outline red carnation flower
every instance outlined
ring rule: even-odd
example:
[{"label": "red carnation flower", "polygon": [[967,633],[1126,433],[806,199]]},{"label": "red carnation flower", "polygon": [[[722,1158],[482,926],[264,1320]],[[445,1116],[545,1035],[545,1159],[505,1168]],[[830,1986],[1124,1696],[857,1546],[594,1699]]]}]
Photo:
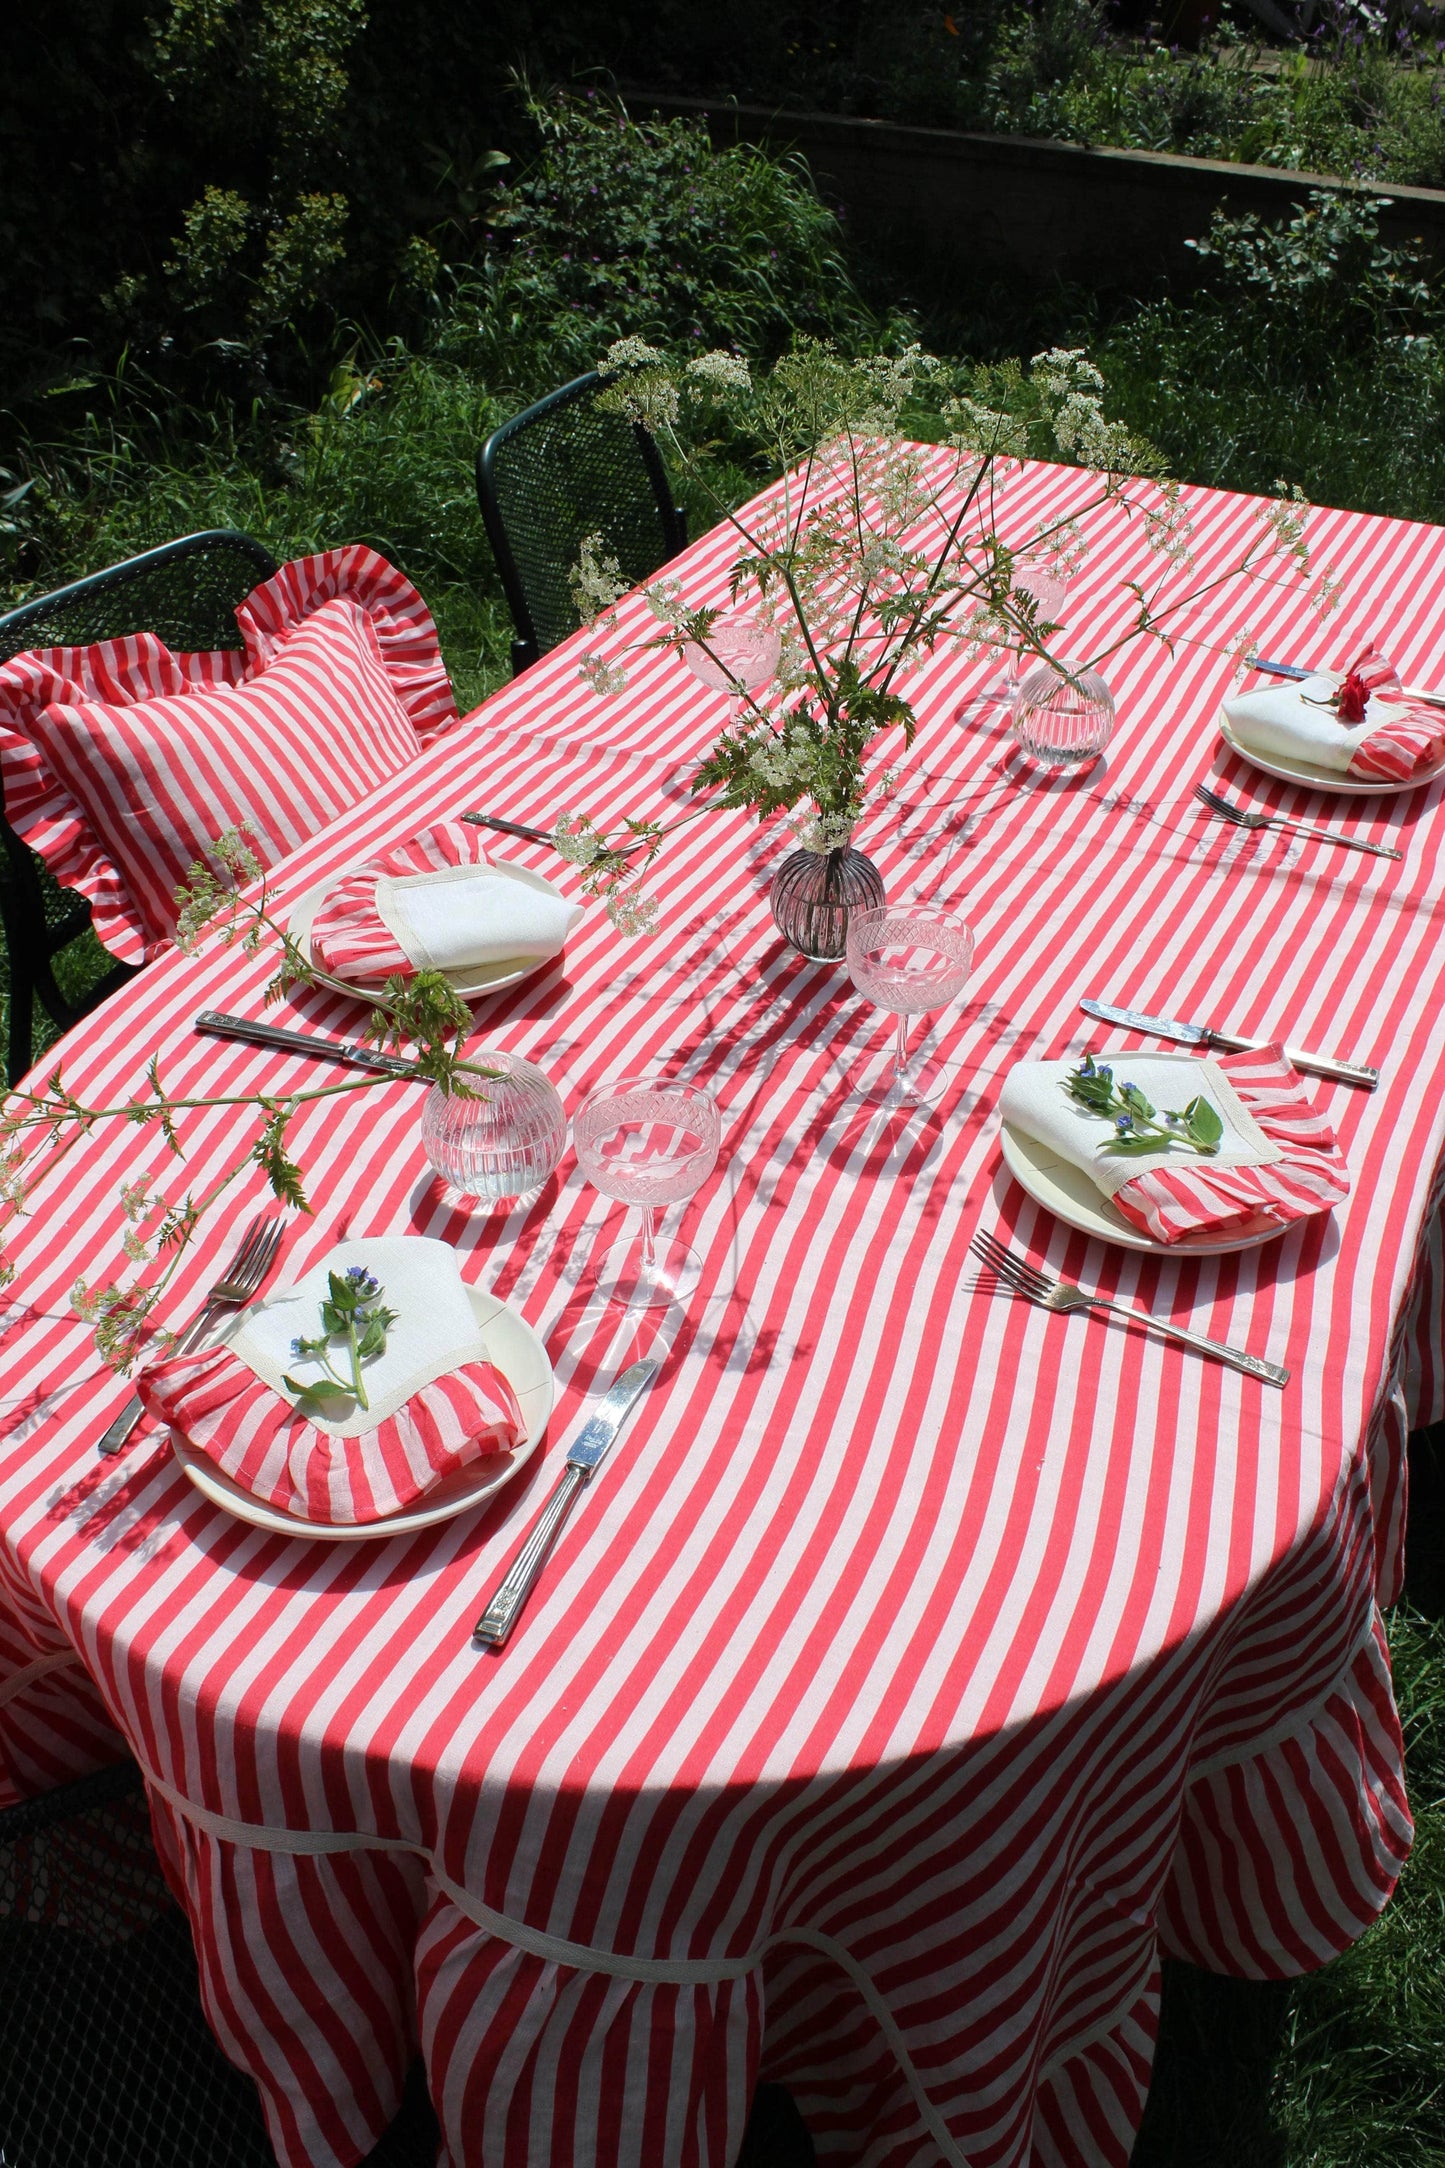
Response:
[{"label": "red carnation flower", "polygon": [[1352,670],[1346,677],[1339,689],[1336,701],[1337,713],[1342,722],[1349,725],[1357,724],[1364,719],[1370,691],[1362,675],[1356,670]]}]

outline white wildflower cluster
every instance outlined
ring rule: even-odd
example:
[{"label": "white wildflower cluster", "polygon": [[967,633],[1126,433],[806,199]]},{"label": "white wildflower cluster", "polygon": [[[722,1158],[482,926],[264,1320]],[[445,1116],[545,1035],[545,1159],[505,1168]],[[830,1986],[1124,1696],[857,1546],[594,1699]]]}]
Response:
[{"label": "white wildflower cluster", "polygon": [[806,747],[788,744],[785,740],[768,737],[758,743],[749,755],[749,767],[765,789],[784,792],[804,783],[812,770],[811,754]]},{"label": "white wildflower cluster", "polygon": [[583,867],[591,866],[606,850],[605,839],[588,815],[564,814],[557,823],[552,836],[553,848],[568,862]]},{"label": "white wildflower cluster", "polygon": [[661,622],[670,625],[676,625],[685,610],[681,583],[674,579],[662,579],[644,586],[643,593],[651,614]]},{"label": "white wildflower cluster", "polygon": [[0,1137],[6,1139],[0,1151],[0,1205],[8,1206],[10,1215],[23,1215],[27,1204],[26,1156],[22,1145],[16,1140],[17,1125],[7,1123],[0,1130]]},{"label": "white wildflower cluster", "polygon": [[[234,939],[236,930],[234,919],[240,888],[262,876],[263,866],[244,830],[235,827],[224,832],[208,846],[214,863],[199,858],[191,863],[186,881],[173,892],[177,906],[176,945],[184,952],[191,952],[210,929],[218,931],[227,943]],[[254,949],[261,935],[259,920],[249,931],[245,945]]]},{"label": "white wildflower cluster", "polygon": [[597,363],[598,373],[605,378],[614,377],[630,369],[644,367],[665,367],[667,359],[664,353],[636,335],[628,335],[613,341],[606,353]]},{"label": "white wildflower cluster", "polygon": [[626,690],[628,681],[625,669],[621,664],[596,654],[586,654],[578,664],[578,677],[595,693],[602,698],[614,698]]},{"label": "white wildflower cluster", "polygon": [[569,589],[582,622],[589,627],[626,592],[628,583],[623,576],[616,556],[605,548],[605,539],[599,530],[582,537],[577,561],[569,575]]},{"label": "white wildflower cluster", "polygon": [[1309,554],[1305,534],[1309,503],[1301,489],[1281,479],[1275,482],[1276,501],[1263,503],[1257,508],[1256,517],[1272,531],[1274,549],[1281,555],[1292,558],[1305,575],[1309,570]]},{"label": "white wildflower cluster", "polygon": [[601,410],[621,415],[657,436],[675,429],[682,409],[678,387],[667,367],[666,358],[640,338],[630,337],[615,341],[599,365],[599,371],[608,381],[595,402]]},{"label": "white wildflower cluster", "polygon": [[1257,650],[1259,642],[1255,631],[1246,629],[1238,633],[1230,642],[1227,652],[1233,664],[1235,677],[1242,675],[1250,658]]},{"label": "white wildflower cluster", "polygon": [[244,829],[237,827],[222,832],[215,840],[211,847],[214,856],[240,886],[260,877],[262,865]]},{"label": "white wildflower cluster", "polygon": [[973,460],[975,467],[992,458],[1025,458],[1029,449],[1027,424],[1022,418],[987,405],[967,395],[959,394],[946,401],[943,408],[943,417],[949,432],[947,441],[963,460]]},{"label": "white wildflower cluster", "polygon": [[[148,1315],[155,1301],[155,1292],[135,1284],[125,1286],[112,1282],[92,1286],[79,1277],[70,1291],[70,1305],[77,1316],[92,1329],[98,1353],[113,1369],[124,1369],[132,1361],[146,1335]],[[163,1350],[172,1336],[156,1335]]]},{"label": "white wildflower cluster", "polygon": [[738,355],[722,350],[712,350],[693,359],[688,363],[685,374],[693,385],[717,394],[725,394],[730,391],[745,392],[752,390],[752,377],[747,362]]},{"label": "white wildflower cluster", "polygon": [[1088,544],[1076,519],[1055,522],[1040,522],[1036,528],[1031,562],[1042,565],[1051,575],[1067,580],[1076,576],[1088,554]]},{"label": "white wildflower cluster", "polygon": [[852,369],[863,398],[855,426],[864,435],[890,436],[896,431],[900,413],[920,380],[937,373],[941,366],[937,358],[926,353],[915,341],[895,354],[872,355],[855,362]]},{"label": "white wildflower cluster", "polygon": [[801,814],[788,824],[801,848],[821,855],[848,846],[862,806],[854,803],[841,812],[813,812]]},{"label": "white wildflower cluster", "polygon": [[1340,604],[1343,598],[1343,584],[1333,566],[1327,566],[1315,581],[1311,594],[1312,607],[1319,617],[1329,616]]},{"label": "white wildflower cluster", "polygon": [[778,663],[773,682],[778,693],[784,696],[799,690],[808,683],[811,664],[806,645],[800,633],[790,627],[781,631]]},{"label": "white wildflower cluster", "polygon": [[1029,376],[1062,457],[1108,473],[1134,473],[1149,464],[1149,450],[1122,425],[1108,421],[1103,410],[1104,378],[1082,349],[1052,348],[1032,357]]},{"label": "white wildflower cluster", "polygon": [[606,908],[609,919],[619,932],[632,938],[657,932],[658,899],[649,893],[631,887],[612,890],[607,899]]},{"label": "white wildflower cluster", "polygon": [[1193,568],[1193,520],[1183,500],[1180,484],[1176,480],[1170,479],[1156,484],[1154,496],[1143,506],[1147,544],[1154,553],[1163,557],[1175,568],[1187,571]]},{"label": "white wildflower cluster", "polygon": [[1032,380],[1047,399],[1058,405],[1072,396],[1092,396],[1097,400],[1104,391],[1104,378],[1085,350],[1055,347],[1033,355],[1029,367]]},{"label": "white wildflower cluster", "polygon": [[156,1212],[165,1210],[164,1196],[149,1193],[144,1179],[135,1182],[120,1185],[119,1199],[126,1226],[122,1238],[123,1251],[132,1262],[141,1263],[147,1261],[151,1253],[150,1244],[141,1230],[142,1224]]}]

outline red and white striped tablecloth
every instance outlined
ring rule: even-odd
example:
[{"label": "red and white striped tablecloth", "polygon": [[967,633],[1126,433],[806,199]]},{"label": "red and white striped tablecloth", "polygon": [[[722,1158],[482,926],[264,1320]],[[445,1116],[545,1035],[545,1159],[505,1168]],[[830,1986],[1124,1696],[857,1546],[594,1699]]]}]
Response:
[{"label": "red and white striped tablecloth", "polygon": [[[992,666],[940,659],[916,688],[922,726],[896,797],[862,831],[892,894],[954,899],[978,935],[973,981],[938,1029],[952,1082],[936,1113],[883,1129],[853,1093],[859,1065],[883,1061],[892,1021],[776,937],[765,885],[787,838],[728,814],[688,825],[666,852],[659,936],[629,943],[592,911],[558,964],[480,1009],[481,1038],[540,1061],[570,1104],[605,1076],[657,1068],[707,1081],[725,1116],[719,1168],[685,1217],[705,1278],[689,1310],[630,1328],[589,1295],[587,1263],[622,1223],[567,1159],[538,1200],[509,1212],[454,1209],[427,1174],[414,1085],[311,1105],[297,1123],[317,1212],[293,1232],[294,1270],[347,1233],[438,1234],[545,1335],[561,1387],[548,1450],[490,1505],[405,1541],[319,1545],[264,1535],[205,1502],[160,1443],[102,1462],[95,1441],[127,1389],[99,1366],[67,1292],[121,1262],[120,1181],[203,1188],[247,1149],[252,1125],[230,1108],[187,1117],[185,1178],[155,1136],[102,1126],[41,1180],[0,1319],[0,1747],[12,1789],[36,1790],[129,1745],[149,1772],[159,1838],[194,1925],[209,2016],[229,2054],[256,2075],[285,2168],[353,2163],[384,2128],[419,2044],[455,2168],[730,2168],[759,2075],[793,2087],[826,2161],[986,2168],[1126,2161],[1148,2080],[1161,1950],[1256,1976],[1315,1967],[1353,1939],[1387,1899],[1410,1839],[1399,1738],[1375,1606],[1398,1588],[1407,1374],[1431,1414],[1441,1372],[1433,1334],[1413,1331],[1445,1145],[1445,790],[1305,805],[1404,846],[1401,864],[1223,827],[1191,802],[1211,774],[1261,803],[1299,801],[1222,752],[1213,725],[1231,667],[1215,647],[1251,623],[1269,652],[1339,662],[1376,638],[1413,682],[1445,682],[1445,533],[1325,511],[1310,526],[1346,597],[1325,628],[1279,587],[1217,595],[1173,654],[1138,643],[1109,664],[1120,722],[1104,768],[1073,782],[1022,776],[998,726],[955,724],[959,694]],[[1071,1234],[1002,1171],[995,1101],[1011,1061],[1137,1042],[1088,1024],[1075,1005],[1088,992],[1378,1062],[1378,1093],[1320,1085],[1354,1180],[1344,1209],[1234,1257],[1159,1260]],[[725,706],[665,655],[642,657],[627,695],[606,704],[578,684],[575,643],[555,652],[279,872],[283,900],[468,805],[547,824],[568,806],[650,817],[676,807]],[[306,1061],[193,1036],[203,1006],[260,1014],[271,959],[213,947],[155,965],[65,1042],[65,1076],[83,1097],[124,1096],[154,1049],[173,1088],[282,1092],[317,1075]],[[575,1417],[616,1368],[649,1347],[666,1354],[662,1375],[575,1515],[512,1642],[478,1655],[470,1625],[536,1509]],[[978,1287],[966,1244],[983,1225],[1069,1273],[1291,1366],[1283,1393],[1127,1328],[1018,1305]],[[1080,652],[1128,618],[1137,528],[1099,517],[1067,615]],[[1192,491],[1200,566],[1227,564],[1258,530],[1249,500]],[[263,1187],[251,1176],[185,1264],[174,1312],[186,1315]],[[1081,500],[1085,477],[1038,466],[1014,490],[1012,520]],[[732,548],[714,534],[678,563],[692,600],[722,601]],[[313,991],[288,1019],[345,1032],[356,1009]],[[569,882],[545,850],[498,847]]]}]

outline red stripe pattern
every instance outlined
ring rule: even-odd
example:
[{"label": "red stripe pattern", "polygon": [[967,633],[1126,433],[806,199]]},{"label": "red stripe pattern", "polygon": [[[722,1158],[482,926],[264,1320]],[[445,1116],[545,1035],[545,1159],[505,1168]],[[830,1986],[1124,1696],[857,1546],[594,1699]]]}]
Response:
[{"label": "red stripe pattern", "polygon": [[461,1470],[503,1458],[516,1448],[524,1430],[515,1396],[503,1375],[490,1362],[469,1363],[419,1389],[397,1412],[365,1432],[345,1435],[327,1431],[300,1416],[237,1355],[224,1347],[173,1358],[142,1371],[136,1387],[144,1406],[157,1421],[174,1428],[240,1486],[282,1509],[319,1521],[363,1524],[397,1512]]},{"label": "red stripe pattern", "polygon": [[1200,1235],[1249,1234],[1268,1224],[1282,1225],[1335,1207],[1349,1192],[1349,1175],[1331,1126],[1317,1111],[1280,1045],[1220,1057],[1219,1061],[1264,1135],[1284,1148],[1284,1158],[1265,1166],[1217,1166],[1201,1163],[1151,1170],[1124,1184],[1113,1196],[1113,1204],[1133,1225],[1156,1240],[1171,1243]]},{"label": "red stripe pattern", "polygon": [[[39,1178],[0,1323],[0,1679],[0,1754],[17,1790],[125,1735],[150,1771],[156,1828],[195,1929],[208,2015],[231,2056],[256,2074],[284,2168],[350,2168],[384,2129],[419,2039],[453,2168],[731,2167],[758,2076],[793,2086],[825,2161],[891,2168],[1125,2167],[1149,2076],[1161,1949],[1241,1972],[1293,1972],[1346,1946],[1385,1900],[1411,1840],[1400,1741],[1374,1606],[1398,1582],[1405,1396],[1445,1151],[1445,786],[1330,807],[1331,819],[1402,846],[1398,864],[1208,820],[1191,790],[1208,773],[1267,809],[1302,799],[1223,749],[1214,728],[1241,615],[1276,652],[1308,652],[1309,607],[1277,586],[1210,593],[1170,654],[1135,644],[1108,665],[1120,722],[1102,771],[1052,785],[1018,772],[997,729],[952,720],[994,665],[941,653],[911,684],[921,723],[894,797],[862,831],[890,893],[951,902],[978,939],[969,992],[930,1026],[952,1084],[933,1113],[889,1127],[854,1092],[887,1060],[891,1021],[776,938],[765,887],[789,838],[726,813],[681,828],[660,869],[661,932],[631,945],[589,912],[559,964],[479,1008],[479,1038],[541,1062],[571,1105],[601,1080],[648,1070],[704,1079],[724,1113],[719,1167],[679,1220],[704,1269],[688,1312],[632,1325],[590,1298],[588,1270],[623,1226],[568,1157],[540,1199],[468,1213],[428,1178],[412,1084],[313,1103],[296,1120],[316,1206],[288,1262],[300,1272],[346,1232],[436,1235],[547,1339],[560,1396],[536,1477],[408,1541],[308,1545],[265,1535],[210,1507],[155,1439],[115,1466],[94,1445],[126,1389],[98,1368],[66,1292],[120,1263],[119,1181],[174,1181],[162,1139],[103,1125]],[[1352,1173],[1350,1195],[1259,1249],[1213,1258],[1109,1249],[1055,1222],[1001,1171],[997,1096],[1011,1063],[1140,1048],[1077,1011],[1086,993],[1379,1064],[1378,1092],[1325,1087],[1318,1101]],[[628,699],[606,705],[580,685],[567,643],[276,870],[280,905],[476,801],[518,820],[664,818],[728,707],[663,653],[635,655]],[[129,1092],[152,1050],[176,1089],[283,1091],[316,1072],[297,1058],[192,1034],[201,1006],[259,1014],[273,959],[215,947],[160,962],[66,1041],[66,1083],[83,1096]],[[1341,582],[1355,652],[1378,630],[1416,682],[1445,673],[1445,533],[1321,510],[1310,541]],[[572,1518],[508,1647],[479,1656],[470,1627],[529,1526],[571,1429],[618,1368],[649,1349],[667,1360]],[[1282,1393],[1132,1329],[1004,1301],[979,1284],[967,1244],[982,1224],[1071,1278],[1290,1366]],[[1075,653],[1099,652],[1133,620],[1138,524],[1097,513],[1069,606]],[[1227,570],[1258,531],[1250,500],[1189,490],[1198,578]],[[1086,476],[1028,465],[1003,499],[1005,540],[1084,503]],[[248,1150],[247,1117],[219,1106],[186,1118],[187,1181],[199,1189]],[[725,605],[733,543],[706,536],[676,564],[690,604]],[[233,1230],[209,1225],[173,1286],[180,1320],[214,1277]],[[356,1006],[316,990],[291,997],[292,1021],[347,1035]],[[605,645],[646,638],[653,620],[634,597]],[[517,860],[575,884],[542,847],[512,845]]]},{"label": "red stripe pattern", "polygon": [[210,841],[231,827],[244,828],[264,867],[277,860],[415,758],[423,742],[456,718],[434,626],[414,587],[373,551],[354,546],[289,565],[253,593],[237,612],[246,654],[175,655],[148,632],[88,648],[34,651],[0,667],[0,766],[8,818],[60,881],[91,900],[98,937],[122,960],[135,964],[157,956],[175,931],[175,892]]}]

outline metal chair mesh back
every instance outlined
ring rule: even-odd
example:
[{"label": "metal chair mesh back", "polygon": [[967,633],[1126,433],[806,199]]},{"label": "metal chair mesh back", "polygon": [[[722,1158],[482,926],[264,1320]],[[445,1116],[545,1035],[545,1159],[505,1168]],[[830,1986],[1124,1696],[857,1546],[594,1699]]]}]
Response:
[{"label": "metal chair mesh back", "polygon": [[[584,378],[518,416],[497,432],[482,455],[516,579],[509,579],[503,548],[497,552],[523,646],[534,637],[536,654],[544,653],[578,628],[581,618],[569,584],[584,538],[598,532],[628,585],[645,580],[682,546],[686,534],[656,450],[642,432],[625,418],[597,409],[597,377]],[[485,513],[487,481],[479,477]]]},{"label": "metal chair mesh back", "polygon": [[[234,612],[236,604],[277,569],[271,554],[250,536],[231,530],[213,530],[186,537],[36,599],[0,617],[0,664],[32,648],[76,646],[150,630],[176,651],[239,649],[242,643]],[[56,985],[49,960],[87,928],[90,910],[79,895],[60,888],[39,858],[28,850],[4,819],[0,801],[0,908],[6,937],[10,984],[7,1061],[8,1082],[16,1084],[31,1064],[33,1002],[38,998],[55,1023],[66,1029],[130,973],[118,965],[77,1000],[67,998]]]},{"label": "metal chair mesh back", "polygon": [[[0,1812],[0,2161],[4,2168],[276,2168],[254,2085],[226,2061],[204,2021],[188,1925],[160,1874],[139,1768],[127,1764]],[[370,2158],[370,2168],[433,2168],[438,2132],[423,2090],[412,2085],[402,2111]]]},{"label": "metal chair mesh back", "polygon": [[0,619],[0,663],[31,648],[81,645],[149,630],[175,650],[239,649],[242,644],[234,613],[236,604],[277,568],[269,553],[251,538],[225,529],[184,538],[18,607]]}]

